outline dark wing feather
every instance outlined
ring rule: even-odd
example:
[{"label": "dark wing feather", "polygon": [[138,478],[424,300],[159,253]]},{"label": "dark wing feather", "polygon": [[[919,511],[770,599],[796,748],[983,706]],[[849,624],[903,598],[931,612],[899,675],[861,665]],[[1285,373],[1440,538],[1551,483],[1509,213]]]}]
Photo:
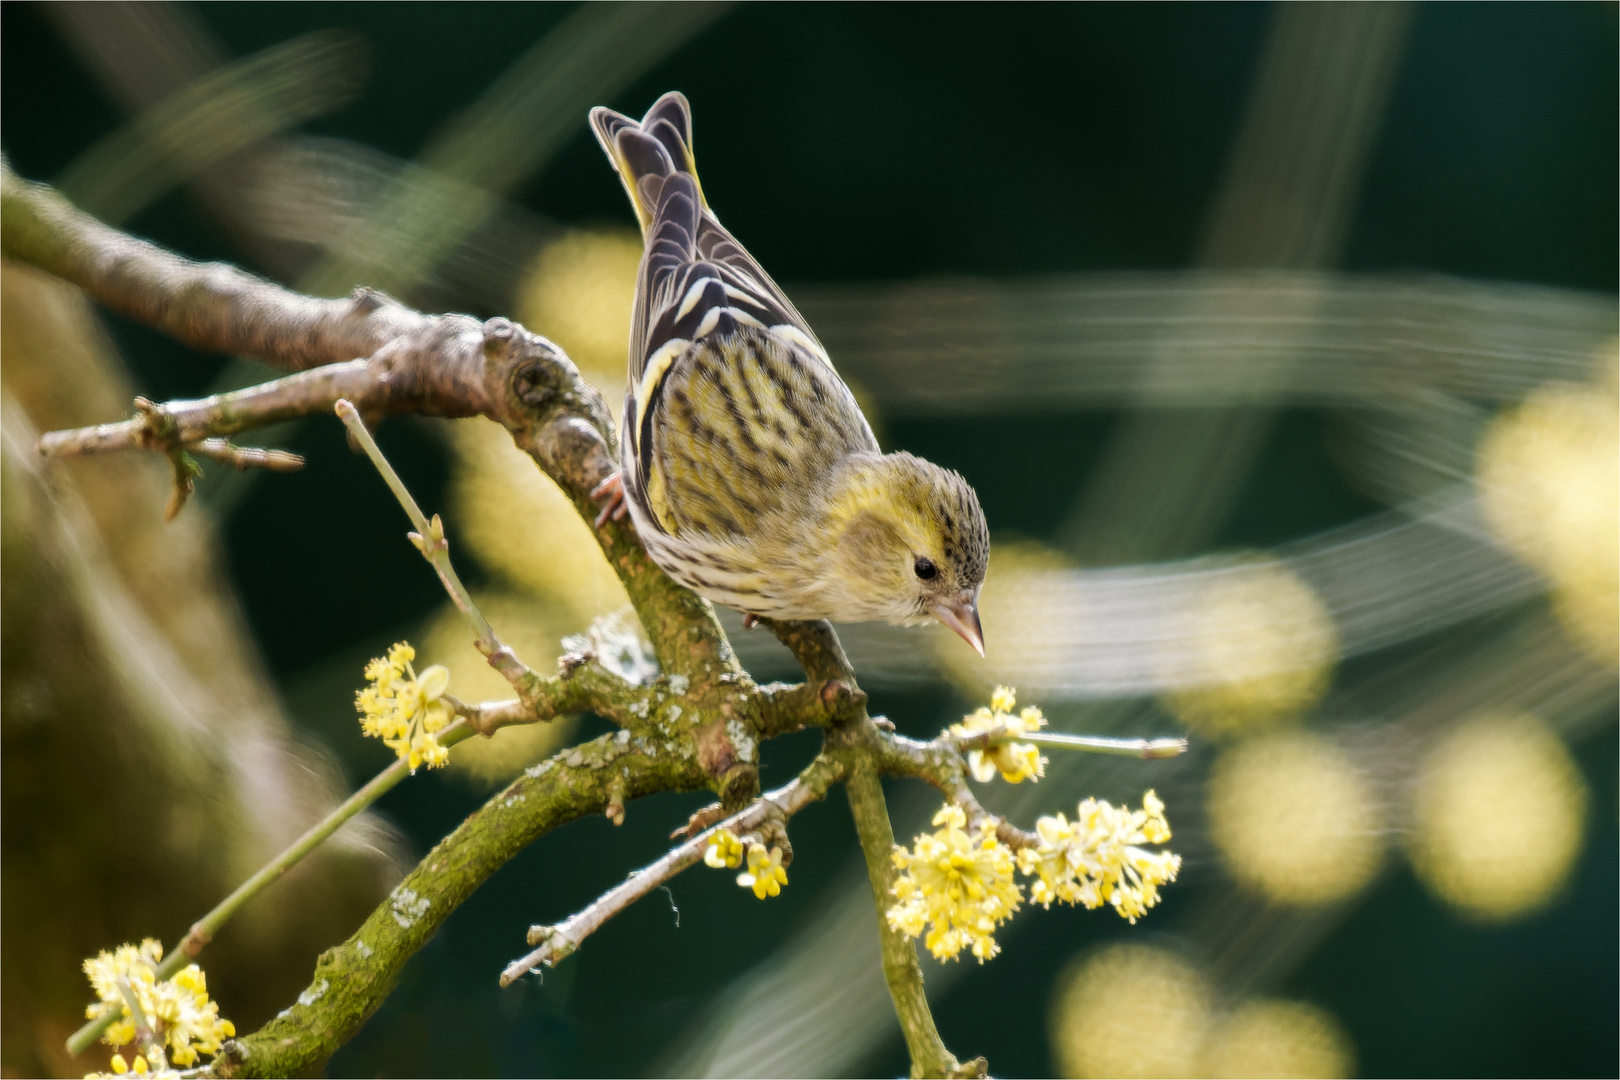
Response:
[{"label": "dark wing feather", "polygon": [[[766,328],[790,327],[789,337],[830,366],[826,353],[807,323],[773,280],[721,224],[706,203],[694,166],[690,106],[682,94],[672,92],[657,100],[640,123],[603,107],[592,110],[591,121],[602,146],[619,171],[642,223],[647,246],[632,323],[630,367],[632,387],[638,386],[649,358],[674,338],[696,341],[699,328],[703,336],[733,331],[737,323],[751,320]],[[693,284],[708,278],[718,285],[700,289],[693,304],[687,304]],[[705,327],[710,312],[718,308],[722,314]]]},{"label": "dark wing feather", "polygon": [[[824,365],[826,380],[847,395],[824,350],[801,315],[766,272],[724,228],[707,205],[694,167],[690,105],[680,93],[669,93],[657,100],[640,122],[604,108],[593,109],[590,120],[600,143],[618,171],[641,222],[645,244],[631,324],[628,391],[621,458],[628,492],[653,521],[664,527],[672,524],[660,507],[662,483],[652,446],[651,427],[655,416],[668,416],[662,407],[672,375],[681,374],[705,342],[729,342],[743,329],[761,333],[789,352],[803,353],[806,363]],[[858,427],[847,450],[876,448],[868,428],[855,407]],[[814,378],[804,385],[822,394],[823,378]],[[736,350],[723,350],[709,357],[737,356]]]}]

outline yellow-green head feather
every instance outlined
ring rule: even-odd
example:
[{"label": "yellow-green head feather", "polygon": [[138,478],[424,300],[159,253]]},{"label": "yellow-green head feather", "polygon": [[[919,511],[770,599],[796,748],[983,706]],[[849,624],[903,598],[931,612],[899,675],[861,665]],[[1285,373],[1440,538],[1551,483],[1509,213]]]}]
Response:
[{"label": "yellow-green head feather", "polygon": [[879,618],[896,623],[915,623],[934,616],[952,625],[939,609],[953,611],[962,621],[971,618],[977,633],[975,606],[988,564],[988,530],[975,492],[959,474],[905,453],[851,455],[831,484],[824,526],[832,542],[828,577],[832,592],[843,593],[841,606],[862,609],[854,618]]}]

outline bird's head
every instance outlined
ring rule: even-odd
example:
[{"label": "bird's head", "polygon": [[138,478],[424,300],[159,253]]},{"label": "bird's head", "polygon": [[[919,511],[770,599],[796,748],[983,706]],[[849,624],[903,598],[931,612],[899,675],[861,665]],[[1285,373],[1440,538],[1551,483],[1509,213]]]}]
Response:
[{"label": "bird's head", "polygon": [[859,618],[881,618],[896,624],[914,624],[933,617],[954,631],[983,655],[983,636],[976,605],[988,563],[988,530],[976,493],[960,475],[905,453],[859,454],[849,459],[827,516],[836,534],[833,573],[848,604],[865,609]]}]

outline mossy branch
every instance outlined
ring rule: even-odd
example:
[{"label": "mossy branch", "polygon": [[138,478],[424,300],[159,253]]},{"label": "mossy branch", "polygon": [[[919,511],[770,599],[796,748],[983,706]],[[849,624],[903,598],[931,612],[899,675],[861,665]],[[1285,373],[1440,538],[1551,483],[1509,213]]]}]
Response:
[{"label": "mossy branch", "polygon": [[684,791],[705,788],[709,779],[690,761],[671,756],[623,732],[604,736],[553,756],[502,790],[435,847],[348,940],[320,955],[311,983],[292,1006],[255,1033],[236,1040],[236,1050],[215,1065],[216,1076],[285,1076],[306,1074],[337,1049],[383,1001],[407,960],[428,941],[447,917],[484,881],[532,842],[558,825],[605,810],[613,787],[620,785],[629,799],[660,791]]}]

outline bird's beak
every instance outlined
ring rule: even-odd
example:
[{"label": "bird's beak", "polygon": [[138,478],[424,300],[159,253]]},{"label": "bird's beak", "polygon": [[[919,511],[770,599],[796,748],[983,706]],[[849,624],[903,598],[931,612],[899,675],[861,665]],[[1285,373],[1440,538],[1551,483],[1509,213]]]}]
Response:
[{"label": "bird's beak", "polygon": [[982,658],[984,654],[984,642],[981,624],[976,604],[977,596],[976,591],[934,604],[929,612],[944,625],[956,633],[975,649]]}]

